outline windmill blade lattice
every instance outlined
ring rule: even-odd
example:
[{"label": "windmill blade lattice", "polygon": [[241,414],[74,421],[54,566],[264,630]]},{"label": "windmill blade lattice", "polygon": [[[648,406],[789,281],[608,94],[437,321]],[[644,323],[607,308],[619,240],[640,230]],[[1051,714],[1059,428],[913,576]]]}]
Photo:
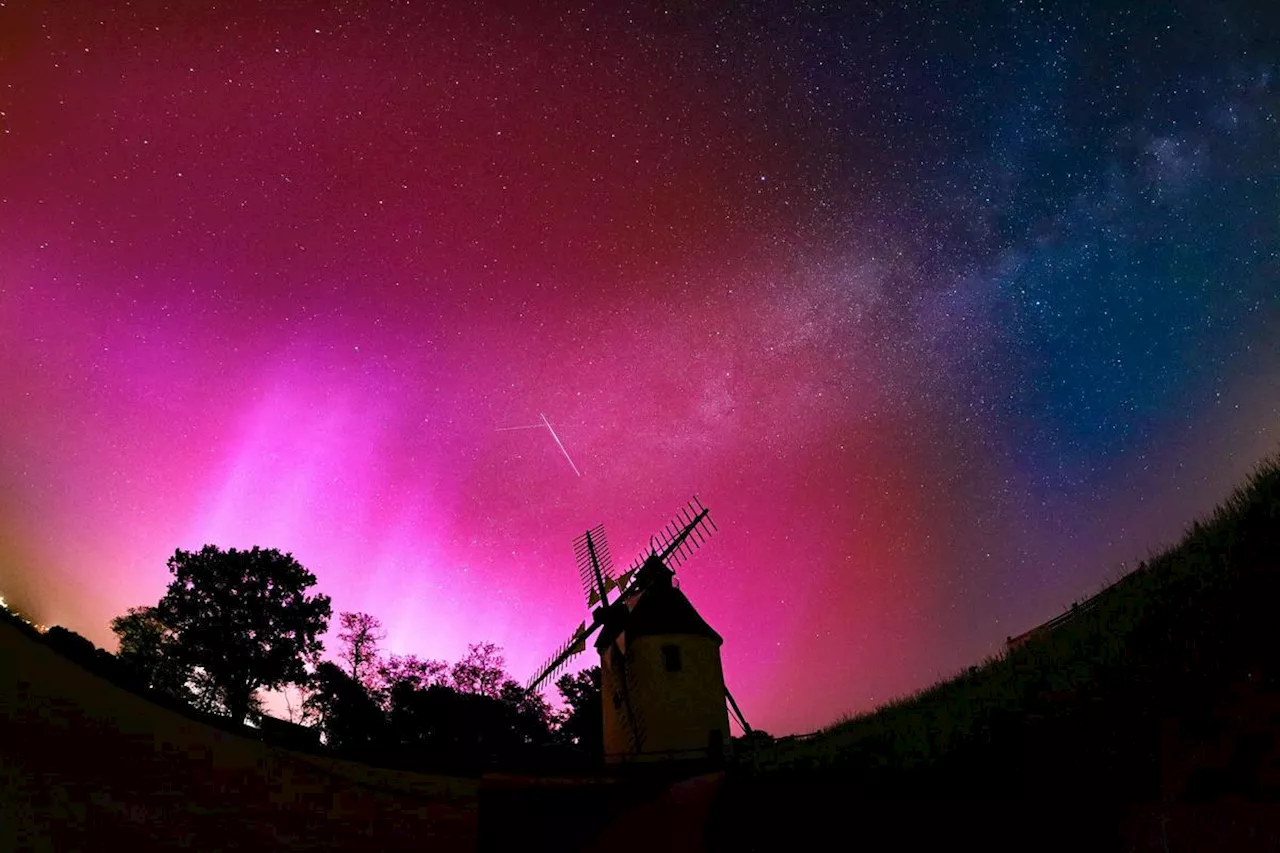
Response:
[{"label": "windmill blade lattice", "polygon": [[526,687],[526,692],[536,689],[541,683],[553,678],[565,669],[570,659],[586,650],[586,639],[601,625],[595,622],[588,626],[583,621],[572,636],[563,644],[558,649],[538,671],[537,675],[530,680]]},{"label": "windmill blade lattice", "polygon": [[[617,584],[613,575],[612,558],[602,524],[586,532],[574,540],[573,547],[585,598],[589,608],[594,608],[609,589],[615,588]],[[599,583],[597,579],[597,570],[599,574]]]},{"label": "windmill blade lattice", "polygon": [[655,535],[651,553],[642,553],[619,578],[619,584],[625,596],[638,571],[648,558],[655,554],[670,567],[680,566],[717,529],[707,510],[695,495],[686,507],[681,508],[675,519]]}]

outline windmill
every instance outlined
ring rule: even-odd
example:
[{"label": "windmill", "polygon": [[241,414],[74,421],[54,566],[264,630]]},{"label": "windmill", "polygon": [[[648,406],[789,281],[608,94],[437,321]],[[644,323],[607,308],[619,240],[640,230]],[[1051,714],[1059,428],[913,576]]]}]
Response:
[{"label": "windmill", "polygon": [[529,682],[526,689],[536,690],[560,673],[573,657],[586,651],[587,640],[599,630],[594,644],[601,657],[604,751],[607,762],[680,758],[719,758],[729,735],[726,699],[743,731],[751,731],[724,685],[720,656],[721,637],[703,620],[674,582],[674,566],[679,566],[717,529],[696,496],[666,527],[651,539],[649,551],[637,558],[625,572],[616,576],[602,525],[589,530],[574,540],[575,557],[591,620],[582,622]]}]

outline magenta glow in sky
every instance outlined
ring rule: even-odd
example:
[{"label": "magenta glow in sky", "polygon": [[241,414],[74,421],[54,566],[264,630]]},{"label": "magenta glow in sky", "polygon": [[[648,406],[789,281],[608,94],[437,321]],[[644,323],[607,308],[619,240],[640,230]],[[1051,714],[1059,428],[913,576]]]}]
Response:
[{"label": "magenta glow in sky", "polygon": [[[0,21],[0,590],[10,602],[112,648],[109,618],[162,595],[173,549],[262,545],[293,552],[341,610],[366,610],[386,623],[390,650],[456,660],[469,642],[496,641],[522,681],[586,614],[573,565],[572,537],[603,522],[617,560],[628,562],[694,493],[721,530],[680,572],[683,589],[724,640],[725,677],[751,723],[776,733],[808,730],[919,687],[997,651],[1006,637],[1047,619],[1206,511],[1280,436],[1280,306],[1277,298],[1276,59],[1231,28],[1160,10],[1118,31],[1103,8],[1017,16],[991,10],[943,30],[920,10],[868,21],[846,10],[725,13],[646,6],[620,11],[432,11],[311,5],[267,12],[252,3],[181,14],[156,5],[6,4]],[[582,476],[545,431],[499,429],[537,422],[545,412]],[[1098,56],[1141,56],[1141,66],[1099,72]],[[1175,72],[1205,85],[1172,87]]]}]

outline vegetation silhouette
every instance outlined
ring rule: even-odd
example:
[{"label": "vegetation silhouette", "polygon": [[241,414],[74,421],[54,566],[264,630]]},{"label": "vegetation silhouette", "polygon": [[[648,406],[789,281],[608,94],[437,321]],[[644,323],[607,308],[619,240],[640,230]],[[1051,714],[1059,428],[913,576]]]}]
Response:
[{"label": "vegetation silhouette", "polygon": [[310,692],[303,705],[305,717],[313,721],[324,737],[326,744],[334,751],[350,754],[366,753],[383,738],[385,723],[382,711],[365,686],[332,662],[323,661],[318,664],[309,684]]},{"label": "vegetation silhouette", "polygon": [[385,708],[387,704],[387,690],[399,682],[408,682],[414,689],[424,689],[432,684],[443,684],[448,682],[450,667],[447,662],[433,659],[421,659],[414,655],[402,655],[391,654],[379,660],[378,671],[381,687],[380,693]]},{"label": "vegetation silhouette", "polygon": [[560,723],[559,732],[563,740],[594,759],[603,759],[602,672],[598,665],[574,674],[567,674],[560,677],[555,683],[568,709]]},{"label": "vegetation silhouette", "polygon": [[91,670],[99,668],[104,661],[101,656],[109,654],[98,648],[89,640],[78,633],[60,626],[52,626],[43,635],[43,639],[46,644],[66,657]]},{"label": "vegetation silhouette", "polygon": [[262,688],[277,688],[306,680],[305,662],[316,658],[324,647],[317,637],[325,630],[330,613],[330,599],[323,595],[306,595],[317,579],[291,556],[275,549],[225,550],[208,544],[198,552],[176,551],[167,564],[173,578],[158,605],[148,610],[134,609],[112,623],[124,650],[147,674],[152,686],[170,686],[179,679],[183,690],[194,696],[198,708],[225,711],[232,720],[241,723],[256,706],[256,692]]},{"label": "vegetation silhouette", "polygon": [[130,679],[146,689],[159,691],[194,705],[197,700],[188,686],[189,674],[179,661],[174,648],[175,632],[166,625],[156,607],[131,607],[125,614],[112,620],[110,624],[119,641],[117,656],[123,668],[128,671]]},{"label": "vegetation silhouette", "polygon": [[[1108,848],[1146,837],[1194,837],[1198,813],[1176,811],[1201,805],[1280,803],[1280,628],[1272,614],[1280,593],[1280,457],[1266,460],[1209,518],[1195,522],[1176,546],[1148,559],[1104,591],[1008,644],[1003,653],[928,689],[805,737],[773,738],[759,730],[735,741],[734,758],[708,818],[706,837],[712,849],[769,849],[818,843],[855,801],[883,803],[861,816],[863,840],[910,844],[963,838],[1014,838],[1034,826],[1054,825],[1056,836],[1037,846]],[[474,775],[496,769],[521,772],[594,771],[600,758],[600,674],[595,668],[558,679],[565,710],[556,711],[506,676],[500,647],[476,643],[458,663],[381,654],[379,623],[367,614],[342,614],[340,664],[316,659],[319,643],[305,644],[297,658],[307,692],[304,710],[313,730],[262,721],[265,735],[339,757],[397,768]],[[118,658],[62,627],[41,634],[24,622],[23,630],[88,669],[176,706],[212,694],[224,713],[232,710],[220,683],[201,681],[171,603],[133,609],[111,623],[122,642]],[[509,806],[498,796],[489,800],[522,815],[531,803],[571,805],[583,793],[567,788],[559,793],[512,792]],[[1280,842],[1280,824],[1256,830],[1256,815],[1236,821],[1256,838]],[[232,609],[210,611],[224,624],[257,624]],[[1006,804],[995,824],[977,802]],[[912,820],[926,800],[936,820]],[[323,733],[324,747],[303,737],[308,730]]]},{"label": "vegetation silhouette", "polygon": [[451,671],[452,682],[459,692],[497,698],[500,694],[503,682],[507,677],[504,670],[505,660],[499,647],[492,643],[486,642],[469,645],[467,654],[455,664]]},{"label": "vegetation silhouette", "polygon": [[387,636],[379,619],[369,614],[361,612],[344,612],[339,614],[340,628],[338,639],[340,645],[339,658],[350,667],[350,677],[372,692],[378,688],[378,644]]},{"label": "vegetation silhouette", "polygon": [[[296,748],[317,749],[339,756],[395,768],[473,774],[500,767],[530,766],[589,767],[599,752],[599,676],[562,679],[569,711],[558,715],[540,694],[527,692],[505,672],[501,647],[485,642],[472,644],[456,664],[409,655],[383,655],[379,645],[386,635],[378,618],[364,612],[339,613],[337,663],[319,660],[319,641],[293,645],[298,653],[288,677],[302,693],[301,726],[261,715],[256,691],[250,691],[245,713],[251,712],[264,737]],[[52,637],[78,659],[87,660],[92,650],[110,660],[103,673],[130,689],[167,696],[201,713],[223,713],[235,724],[242,721],[224,700],[228,691],[208,675],[207,664],[195,666],[190,648],[209,641],[207,625],[196,632],[195,643],[186,634],[193,626],[172,616],[182,612],[171,590],[155,607],[134,607],[111,623],[121,642],[118,658],[64,637],[73,633],[59,627]],[[262,604],[251,595],[230,594],[225,584],[203,582],[203,602],[217,597],[214,624],[270,625],[258,612]],[[182,574],[183,591],[196,584],[210,569],[200,568]],[[269,629],[258,628],[251,639],[268,644],[281,642]],[[308,614],[327,616],[328,600],[317,596]],[[310,576],[293,571],[299,588],[310,587]],[[202,554],[216,560],[217,550],[209,545]],[[318,619],[307,624],[318,633],[324,626]],[[224,569],[219,582],[239,571]],[[259,686],[279,686],[283,681],[264,681]]]},{"label": "vegetation silhouette", "polygon": [[1147,560],[1090,601],[1028,634],[1024,641],[946,681],[870,713],[840,722],[812,736],[739,742],[737,778],[751,780],[738,789],[742,798],[722,826],[727,838],[759,850],[769,837],[763,823],[749,819],[754,807],[795,808],[798,816],[848,798],[907,801],[959,799],[1022,802],[1021,818],[1038,815],[1070,829],[1072,838],[1113,838],[1137,803],[1196,805],[1232,800],[1248,803],[1280,801],[1280,626],[1274,611],[1280,596],[1280,457],[1268,459],[1205,520],[1195,522],[1177,545]]}]

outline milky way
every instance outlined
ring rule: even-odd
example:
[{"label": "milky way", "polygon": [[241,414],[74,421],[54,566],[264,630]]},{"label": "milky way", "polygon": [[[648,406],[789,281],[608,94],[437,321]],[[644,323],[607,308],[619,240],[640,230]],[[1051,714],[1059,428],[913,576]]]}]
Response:
[{"label": "milky way", "polygon": [[[573,563],[572,537],[602,522],[619,561],[629,560],[696,493],[721,529],[679,573],[684,590],[723,637],[726,678],[750,721],[776,733],[807,730],[913,690],[998,651],[1006,637],[1047,619],[1176,536],[1280,441],[1280,26],[1264,3],[1032,4],[844,8],[654,4],[613,11],[483,4],[432,11],[423,4],[224,4],[211,8],[8,1],[0,13],[0,593],[25,610],[112,647],[109,618],[161,595],[174,548],[260,545],[294,552],[340,609],[372,612],[386,624],[392,651],[455,659],[471,641],[499,642],[522,681],[586,614]],[[546,430],[502,430],[546,415],[581,477]]]}]

